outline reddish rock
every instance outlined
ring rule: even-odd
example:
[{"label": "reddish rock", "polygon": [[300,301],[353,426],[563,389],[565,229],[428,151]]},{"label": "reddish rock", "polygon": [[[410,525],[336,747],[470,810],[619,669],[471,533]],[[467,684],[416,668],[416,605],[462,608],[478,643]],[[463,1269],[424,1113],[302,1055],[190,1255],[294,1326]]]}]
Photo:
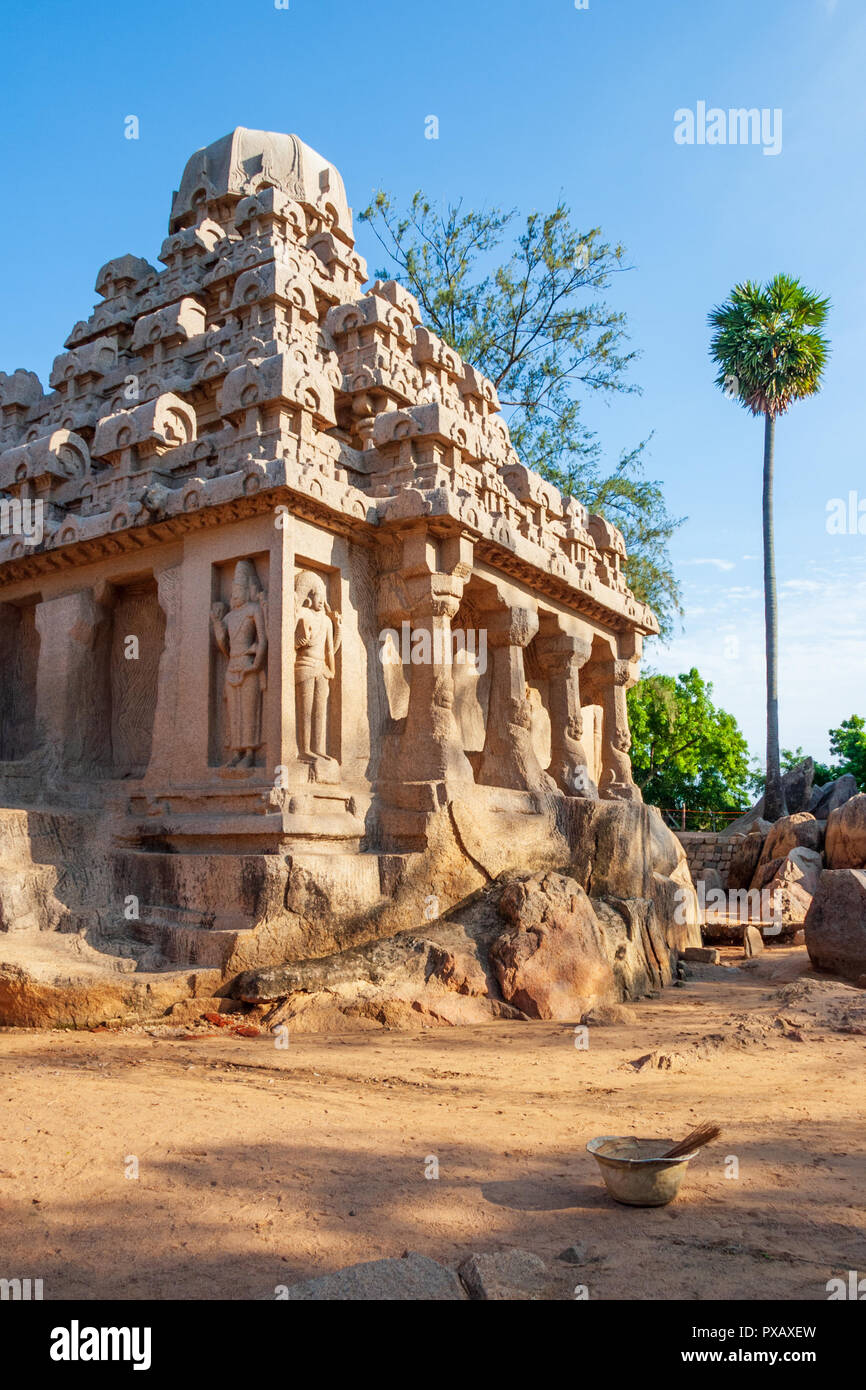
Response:
[{"label": "reddish rock", "polygon": [[477,996],[486,996],[488,992],[486,975],[477,957],[467,952],[456,952],[434,944],[430,952],[431,977],[435,978],[448,989],[462,995]]},{"label": "reddish rock", "polygon": [[829,869],[866,868],[866,794],[861,792],[830,813],[827,824],[826,839],[826,861]]},{"label": "reddish rock", "polygon": [[727,889],[738,890],[749,887],[761,856],[764,839],[763,833],[758,829],[744,836],[734,849],[730,860],[727,878]]},{"label": "reddish rock", "polygon": [[770,860],[786,857],[791,849],[800,846],[819,853],[823,847],[824,837],[824,828],[811,813],[803,811],[779,820],[773,825],[764,842],[759,862],[763,863]]},{"label": "reddish rock", "polygon": [[498,912],[511,926],[491,944],[490,958],[504,998],[532,1018],[576,1020],[596,1004],[617,1002],[617,991],[602,932],[588,897],[573,879],[551,872],[511,882],[502,894]]},{"label": "reddish rock", "polygon": [[772,915],[774,923],[787,927],[802,924],[811,905],[813,896],[817,890],[822,867],[821,854],[797,845],[786,856],[769,860],[759,865],[752,883],[752,889],[760,890],[767,905],[767,915]]}]

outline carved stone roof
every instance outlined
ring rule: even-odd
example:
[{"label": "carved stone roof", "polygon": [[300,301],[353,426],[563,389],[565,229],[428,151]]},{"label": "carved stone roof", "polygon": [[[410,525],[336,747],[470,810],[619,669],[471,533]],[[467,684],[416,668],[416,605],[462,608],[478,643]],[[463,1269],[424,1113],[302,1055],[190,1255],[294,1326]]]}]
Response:
[{"label": "carved stone roof", "polygon": [[0,587],[85,561],[95,547],[144,547],[167,530],[210,524],[261,494],[323,517],[331,528],[348,524],[366,544],[425,518],[432,527],[475,536],[479,556],[535,589],[617,628],[656,632],[656,618],[627,588],[622,533],[524,465],[514,450],[493,384],[422,323],[418,301],[395,280],[369,284],[366,265],[354,248],[343,183],[335,168],[294,136],[238,129],[190,157],[173,201],[170,232],[159,252],[162,270],[129,253],[107,263],[96,278],[100,304],[73,328],[51,371],[49,393],[26,369],[0,375],[0,503],[38,502],[45,510],[42,539],[0,533]]},{"label": "carved stone roof", "polygon": [[351,216],[342,179],[336,168],[295,135],[238,128],[194,153],[185,166],[179,189],[174,195],[169,226],[170,234],[195,223],[200,205],[223,196],[241,199],[269,186],[277,188],[299,203],[324,208],[330,204],[334,224],[349,238],[352,233]]}]

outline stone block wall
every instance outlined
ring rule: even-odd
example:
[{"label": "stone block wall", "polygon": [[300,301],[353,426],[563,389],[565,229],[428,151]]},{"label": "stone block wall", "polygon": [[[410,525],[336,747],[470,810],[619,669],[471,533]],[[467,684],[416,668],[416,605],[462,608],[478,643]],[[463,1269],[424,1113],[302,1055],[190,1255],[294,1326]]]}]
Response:
[{"label": "stone block wall", "polygon": [[710,868],[717,870],[725,884],[732,854],[741,837],[737,836],[726,836],[716,832],[697,832],[677,831],[677,836],[685,850],[692,879],[696,883],[705,876],[705,871]]}]

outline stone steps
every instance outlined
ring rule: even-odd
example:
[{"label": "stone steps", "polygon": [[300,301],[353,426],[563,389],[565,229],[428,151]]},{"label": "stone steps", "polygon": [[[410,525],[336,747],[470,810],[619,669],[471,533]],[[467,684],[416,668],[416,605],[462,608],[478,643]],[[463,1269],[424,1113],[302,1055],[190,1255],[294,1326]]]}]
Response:
[{"label": "stone steps", "polygon": [[[124,925],[139,940],[157,948],[167,962],[220,969],[230,973],[287,958],[307,940],[308,924],[318,922],[329,931],[339,931],[339,920],[363,919],[389,900],[389,887],[399,879],[406,856],[354,853],[323,845],[321,850],[309,848],[286,855],[172,854],[125,850],[116,852],[117,885],[139,898],[137,918]],[[311,946],[310,954],[324,954],[332,946],[328,940],[321,949]],[[195,909],[177,906],[184,901],[197,903]]]}]

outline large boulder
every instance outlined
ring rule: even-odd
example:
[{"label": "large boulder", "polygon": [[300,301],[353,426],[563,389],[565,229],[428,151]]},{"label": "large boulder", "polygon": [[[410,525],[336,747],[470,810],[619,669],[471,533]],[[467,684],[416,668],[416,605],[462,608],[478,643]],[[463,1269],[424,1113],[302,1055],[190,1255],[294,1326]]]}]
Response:
[{"label": "large boulder", "polygon": [[826,820],[832,811],[843,805],[858,793],[858,785],[852,774],[845,774],[839,778],[824,785],[813,787],[811,798],[807,809],[819,820]]},{"label": "large boulder", "polygon": [[584,802],[570,807],[570,813],[578,818],[570,836],[574,846],[570,870],[583,888],[593,896],[634,897],[650,897],[653,873],[681,879],[690,884],[686,855],[680,840],[664,822],[658,809],[641,803],[617,801]]},{"label": "large boulder", "polygon": [[818,886],[822,869],[821,853],[797,845],[785,855],[759,864],[751,885],[752,889],[759,889],[771,906],[774,924],[782,926],[783,930],[803,924]]},{"label": "large boulder", "polygon": [[826,860],[828,868],[833,869],[866,867],[866,794],[861,793],[846,801],[843,805],[832,811],[828,817],[826,835]]},{"label": "large boulder", "polygon": [[782,781],[785,803],[789,814],[794,814],[807,808],[811,797],[814,778],[814,762],[810,756],[801,761],[783,775]]},{"label": "large boulder", "polygon": [[[588,1010],[644,996],[671,982],[674,953],[701,944],[699,908],[683,847],[655,810],[640,803],[572,801],[563,808],[556,836],[547,838],[543,852],[528,854],[528,871],[492,873],[504,855],[484,866],[493,880],[479,891],[463,893],[463,902],[430,921],[418,912],[410,929],[332,952],[244,970],[233,980],[232,995],[252,1005],[284,1007],[294,1029],[352,1028],[387,1019],[387,1026],[426,1026],[428,1022],[475,1023],[499,1016],[578,1020]],[[507,841],[509,829],[497,827],[497,835]]]},{"label": "large boulder", "polygon": [[806,945],[811,961],[816,968],[836,972],[855,982],[866,982],[866,873],[854,868],[824,869],[805,922]]},{"label": "large boulder", "polygon": [[[619,997],[627,1001],[635,1001],[656,991],[671,981],[670,944],[667,934],[661,928],[659,916],[654,901],[645,899],[592,899],[592,905],[603,930],[605,946],[613,973]],[[700,929],[690,929],[683,924],[681,931],[682,949],[700,943]],[[669,919],[675,920],[677,908],[672,906]],[[672,880],[662,879],[661,883],[673,886]]]},{"label": "large boulder", "polygon": [[[698,897],[689,876],[685,883],[679,870],[676,877],[669,877],[654,873],[651,888],[651,902],[654,908],[653,922],[657,925],[661,939],[666,945],[670,953],[680,952],[691,946],[699,946],[701,942],[701,910]],[[688,868],[686,864],[684,873],[688,876]]]},{"label": "large boulder", "polygon": [[605,944],[604,934],[588,897],[574,880],[557,873],[550,872],[515,880],[506,886],[499,903],[500,916],[510,925],[490,946],[490,959],[504,999],[534,1019],[575,1020],[595,1004],[618,1002],[619,995]]},{"label": "large boulder", "polygon": [[800,846],[820,853],[823,847],[825,827],[809,812],[801,811],[783,818],[776,822],[768,833],[764,842],[759,862],[764,863],[769,860],[785,857],[791,849]]},{"label": "large boulder", "polygon": [[579,830],[573,836],[574,847],[570,871],[585,890],[593,896],[646,897],[649,892],[653,868],[653,854],[661,849],[661,834],[658,846],[654,848],[650,809],[642,803],[610,801],[592,802],[583,801],[569,809],[580,818]]},{"label": "large boulder", "polygon": [[[782,784],[786,808],[788,815],[807,809],[811,799],[814,774],[814,764],[812,758],[808,757],[797,764],[782,776]],[[728,825],[722,833],[726,836],[733,834],[746,834],[753,829],[758,821],[763,819],[764,809],[764,797],[762,796],[749,811]]]},{"label": "large boulder", "polygon": [[739,838],[733,850],[729,863],[727,878],[727,890],[739,890],[750,886],[761,856],[764,840],[764,832],[757,828]]}]

